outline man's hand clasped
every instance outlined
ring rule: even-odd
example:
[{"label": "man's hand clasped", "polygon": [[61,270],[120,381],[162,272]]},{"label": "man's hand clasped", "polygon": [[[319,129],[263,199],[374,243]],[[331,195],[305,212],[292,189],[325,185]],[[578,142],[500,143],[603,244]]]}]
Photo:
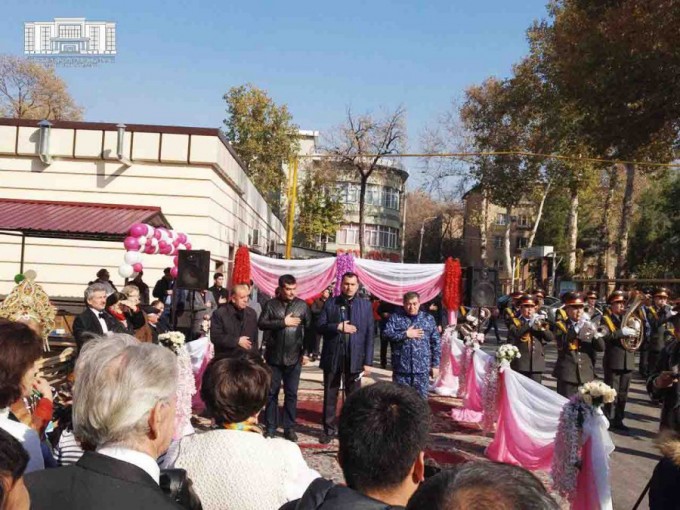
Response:
[{"label": "man's hand clasped", "polygon": [[337,330],[343,333],[352,334],[356,333],[357,332],[357,328],[348,321],[345,321],[338,324]]},{"label": "man's hand clasped", "polygon": [[287,314],[284,319],[284,323],[286,327],[296,327],[300,325],[301,321],[300,317],[295,317],[291,314]]},{"label": "man's hand clasped", "polygon": [[422,329],[416,328],[412,326],[413,327],[409,327],[406,331],[406,334],[407,338],[412,339],[419,339],[424,337],[424,332]]}]

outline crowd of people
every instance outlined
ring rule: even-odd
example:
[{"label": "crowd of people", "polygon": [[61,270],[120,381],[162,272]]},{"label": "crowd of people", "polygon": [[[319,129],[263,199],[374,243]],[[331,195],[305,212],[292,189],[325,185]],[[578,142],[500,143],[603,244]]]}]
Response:
[{"label": "crowd of people", "polygon": [[[470,462],[444,471],[426,462],[425,453],[430,434],[430,409],[426,398],[441,363],[441,336],[446,323],[440,300],[422,304],[418,292],[405,292],[401,306],[364,297],[357,274],[344,273],[336,297],[329,287],[307,302],[297,297],[297,281],[293,275],[282,275],[274,298],[254,300],[252,281],[226,289],[224,274],[215,273],[213,286],[200,293],[177,288],[168,270],[151,293],[139,274],[118,291],[103,269],[85,290],[85,308],[72,325],[78,349],[70,398],[57,410],[51,386],[39,375],[43,343],[36,325],[7,320],[0,322],[0,503],[0,509],[52,508],[325,509],[559,509],[541,481],[523,468],[489,462]],[[615,291],[607,299],[608,307],[601,310],[596,294],[566,293],[554,316],[543,314],[541,290],[514,294],[510,303],[491,312],[488,325],[464,306],[457,312],[459,325],[471,324],[483,337],[504,316],[508,331],[506,341],[515,344],[523,355],[512,363],[515,370],[540,383],[546,369],[544,345],[555,341],[559,355],[554,371],[558,392],[569,397],[594,377],[598,351],[603,353],[604,380],[620,394],[611,410],[612,427],[623,431],[626,396],[637,349],[645,349],[649,394],[663,404],[661,451],[665,455],[655,471],[650,494],[651,508],[678,508],[673,495],[680,478],[680,422],[678,382],[680,320],[675,309],[668,306],[669,290],[657,289],[646,303],[646,297]],[[322,445],[336,441],[344,485],[323,478],[307,464],[297,443],[297,403],[302,367],[317,360],[323,375]],[[179,377],[176,353],[159,344],[159,334],[180,328],[188,341],[210,339],[215,355],[200,371],[200,397],[210,429],[185,435],[176,431]],[[391,350],[392,381],[362,385],[363,377],[372,370],[376,332],[380,339],[380,366],[387,367],[387,348]],[[338,413],[338,398],[341,390],[346,398]],[[282,411],[278,406],[281,386],[284,394]]]}]

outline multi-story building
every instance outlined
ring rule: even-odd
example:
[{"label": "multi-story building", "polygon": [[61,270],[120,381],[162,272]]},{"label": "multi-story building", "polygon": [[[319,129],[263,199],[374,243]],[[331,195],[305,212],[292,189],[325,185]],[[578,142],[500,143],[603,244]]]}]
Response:
[{"label": "multi-story building", "polygon": [[[395,261],[401,261],[403,257],[402,236],[404,225],[405,199],[405,183],[409,176],[407,171],[386,159],[378,165],[369,178],[365,198],[365,221],[364,232],[365,254],[367,258]],[[298,176],[299,183],[307,170],[315,165],[326,164],[336,176],[335,186],[345,209],[344,221],[334,236],[316,240],[316,247],[331,253],[359,253],[359,208],[360,180],[357,171],[348,166],[325,159],[308,157],[315,154],[318,131],[300,131],[301,154],[308,156],[301,161],[301,171]]]}]

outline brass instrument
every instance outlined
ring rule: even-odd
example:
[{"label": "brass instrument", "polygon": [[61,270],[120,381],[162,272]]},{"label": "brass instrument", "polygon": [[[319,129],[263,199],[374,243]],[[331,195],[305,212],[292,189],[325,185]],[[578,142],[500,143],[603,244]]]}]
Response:
[{"label": "brass instrument", "polygon": [[621,321],[621,327],[627,327],[636,331],[632,336],[625,336],[620,339],[622,347],[629,352],[636,352],[640,347],[643,340],[643,326],[641,320],[633,315],[642,304],[642,299],[640,295],[637,295],[629,305]]},{"label": "brass instrument", "polygon": [[547,331],[550,327],[550,323],[546,314],[538,312],[534,316],[534,321],[532,327],[533,330],[538,331]]},{"label": "brass instrument", "polygon": [[478,309],[471,309],[466,316],[464,321],[457,326],[462,338],[465,338],[482,330],[486,325],[491,316],[491,313],[489,309],[483,307]]}]

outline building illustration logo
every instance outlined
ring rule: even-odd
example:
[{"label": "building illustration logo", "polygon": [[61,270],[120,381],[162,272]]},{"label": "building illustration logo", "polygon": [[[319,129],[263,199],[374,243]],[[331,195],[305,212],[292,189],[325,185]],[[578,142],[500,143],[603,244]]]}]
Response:
[{"label": "building illustration logo", "polygon": [[69,67],[93,67],[100,63],[110,63],[115,60],[116,50],[116,23],[104,21],[88,21],[84,18],[56,18],[52,21],[38,22],[24,22],[24,54],[30,58],[41,59],[48,59],[57,65]]}]

